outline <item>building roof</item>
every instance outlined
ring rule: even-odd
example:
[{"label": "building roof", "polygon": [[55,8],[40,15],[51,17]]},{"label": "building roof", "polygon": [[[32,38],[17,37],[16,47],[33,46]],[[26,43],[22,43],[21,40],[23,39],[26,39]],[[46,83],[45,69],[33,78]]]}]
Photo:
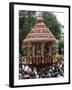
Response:
[{"label": "building roof", "polygon": [[35,25],[31,30],[26,37],[27,38],[23,40],[23,42],[27,42],[32,41],[30,42],[39,41],[48,41],[46,42],[51,41],[55,41],[56,39],[51,32],[48,27],[46,27],[45,23],[44,25],[44,21],[42,17],[43,16],[38,16],[36,19],[36,24]]}]

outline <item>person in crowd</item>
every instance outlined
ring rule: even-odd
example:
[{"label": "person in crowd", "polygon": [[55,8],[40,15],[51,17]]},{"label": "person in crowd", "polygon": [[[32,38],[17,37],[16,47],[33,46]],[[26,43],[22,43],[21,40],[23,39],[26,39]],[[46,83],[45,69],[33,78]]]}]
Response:
[{"label": "person in crowd", "polygon": [[[54,61],[52,65],[48,65],[41,67],[36,67],[29,65],[28,65],[24,63],[20,60],[19,65],[19,79],[32,79],[45,78],[53,78],[57,77],[55,78],[60,77],[64,77],[64,61],[60,58],[57,57],[55,60],[52,61]],[[20,59],[21,59],[21,58],[20,57]]]}]

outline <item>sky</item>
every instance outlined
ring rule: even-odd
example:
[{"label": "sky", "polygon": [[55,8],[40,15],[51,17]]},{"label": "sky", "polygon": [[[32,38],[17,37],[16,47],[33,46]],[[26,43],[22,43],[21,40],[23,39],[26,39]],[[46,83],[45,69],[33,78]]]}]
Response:
[{"label": "sky", "polygon": [[56,15],[58,22],[60,22],[63,26],[64,24],[64,13],[59,13],[55,12],[54,14]]}]

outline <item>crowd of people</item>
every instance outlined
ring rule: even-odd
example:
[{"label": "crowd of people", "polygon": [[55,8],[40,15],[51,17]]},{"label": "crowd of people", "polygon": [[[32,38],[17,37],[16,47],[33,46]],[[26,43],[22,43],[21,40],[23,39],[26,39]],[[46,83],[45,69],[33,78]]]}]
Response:
[{"label": "crowd of people", "polygon": [[35,67],[31,65],[27,65],[26,63],[22,63],[20,60],[19,64],[19,79],[31,79],[44,78],[50,78],[59,77],[63,77],[64,75],[64,62],[65,61],[61,60],[61,58],[56,58],[53,63],[52,65],[46,65],[42,67]]}]

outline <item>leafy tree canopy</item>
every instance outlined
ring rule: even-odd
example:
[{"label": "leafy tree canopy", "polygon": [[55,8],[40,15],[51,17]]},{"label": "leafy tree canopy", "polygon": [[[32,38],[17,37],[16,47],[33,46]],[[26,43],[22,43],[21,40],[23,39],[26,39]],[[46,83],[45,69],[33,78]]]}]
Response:
[{"label": "leafy tree canopy", "polygon": [[35,13],[37,12],[31,11],[20,11],[19,14],[19,37],[21,44],[23,40],[24,39],[31,29],[35,24]]},{"label": "leafy tree canopy", "polygon": [[49,26],[49,28],[53,34],[56,38],[56,39],[60,39],[61,35],[61,31],[60,28],[61,26],[56,17],[52,12],[43,12],[44,23],[45,23],[48,28]]}]

